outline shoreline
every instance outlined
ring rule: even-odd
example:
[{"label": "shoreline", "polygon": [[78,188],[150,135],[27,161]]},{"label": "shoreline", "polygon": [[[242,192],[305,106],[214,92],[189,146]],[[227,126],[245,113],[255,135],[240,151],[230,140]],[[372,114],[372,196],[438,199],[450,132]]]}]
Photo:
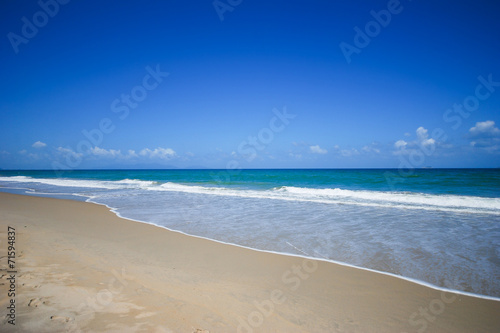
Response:
[{"label": "shoreline", "polygon": [[[193,332],[204,329],[213,332],[239,331],[244,332],[267,330],[294,332],[313,331],[364,331],[415,332],[424,327],[450,332],[469,331],[491,331],[500,329],[500,301],[436,289],[390,274],[314,258],[253,249],[190,235],[146,222],[121,217],[105,204],[23,195],[0,193],[0,215],[1,233],[4,238],[7,225],[16,224],[22,255],[20,260],[18,308],[19,323],[24,322],[23,330],[44,332],[73,325],[84,330],[119,331],[125,327],[136,327],[132,331],[148,328],[163,332]],[[106,306],[91,310],[91,320],[84,313],[88,306],[78,309],[83,299],[80,294],[100,296],[99,290],[113,290],[102,282],[112,279],[119,280],[115,273],[124,271],[130,279],[121,292],[116,294]],[[427,318],[419,309],[427,309]],[[47,272],[43,270],[57,264]],[[166,319],[169,327],[163,327]],[[114,327],[127,324],[132,326]]]},{"label": "shoreline", "polygon": [[[145,221],[130,218],[122,216],[115,208],[103,203],[93,202],[90,197],[89,199],[84,201],[90,203],[103,206],[107,208],[119,218],[139,223],[150,225],[176,233],[191,237],[207,240],[225,245],[232,246],[252,251],[299,258],[320,261],[375,273],[389,276],[410,282],[439,291],[473,297],[500,302],[500,297],[485,295],[442,287],[420,280],[392,273],[354,265],[347,263],[330,259],[309,256],[305,255],[254,248],[234,243],[226,242],[202,236],[186,233],[182,231],[173,229],[160,225]],[[298,251],[302,252],[300,249],[296,248]],[[288,244],[294,247],[292,244]]]},{"label": "shoreline", "polygon": [[[397,278],[424,286],[438,291],[449,292],[462,295],[496,301],[500,301],[500,297],[480,294],[459,290],[441,287],[425,281],[392,273],[355,265],[331,259],[322,258],[305,255],[267,250],[260,249],[229,242],[222,241],[202,236],[186,233],[182,231],[173,229],[160,225],[146,221],[130,218],[123,216],[119,213],[117,208],[109,206],[107,204],[94,201],[92,197],[84,195],[75,194],[67,195],[70,198],[54,198],[54,193],[41,193],[35,192],[34,194],[28,193],[21,194],[17,193],[11,193],[12,194],[32,196],[37,197],[86,202],[97,205],[103,206],[107,208],[119,218],[129,220],[134,222],[147,224],[173,232],[179,233],[188,236],[215,242],[227,245],[260,252],[301,258],[322,261],[366,271],[385,275]],[[79,198],[87,198],[84,200],[70,199],[71,196],[75,196]],[[305,253],[297,248],[295,249],[300,252]],[[11,192],[2,192],[0,189],[0,193],[9,193]],[[295,248],[292,244],[288,244],[290,245]]]}]

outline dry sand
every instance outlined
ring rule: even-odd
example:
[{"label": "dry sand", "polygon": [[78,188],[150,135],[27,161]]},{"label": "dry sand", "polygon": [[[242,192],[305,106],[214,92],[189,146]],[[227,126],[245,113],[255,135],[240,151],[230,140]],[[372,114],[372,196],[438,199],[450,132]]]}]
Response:
[{"label": "dry sand", "polygon": [[[332,263],[256,251],[189,236],[154,226],[119,218],[104,206],[74,201],[0,193],[0,244],[1,270],[0,303],[3,320],[0,326],[2,332],[235,332],[500,332],[500,302],[444,292],[394,277]],[[16,229],[15,297],[8,297],[11,274],[7,273],[7,231],[8,225]],[[15,326],[8,323],[9,301],[15,299]]]}]

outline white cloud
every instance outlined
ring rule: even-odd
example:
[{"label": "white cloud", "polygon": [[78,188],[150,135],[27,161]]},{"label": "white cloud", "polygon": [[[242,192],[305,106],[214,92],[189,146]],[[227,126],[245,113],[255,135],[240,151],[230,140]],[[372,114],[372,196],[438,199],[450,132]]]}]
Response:
[{"label": "white cloud", "polygon": [[289,153],[289,156],[293,158],[298,159],[300,160],[302,157],[302,155],[300,154]]},{"label": "white cloud", "polygon": [[126,156],[131,158],[134,157],[138,157],[138,156],[135,151],[136,150],[128,150],[128,155]]},{"label": "white cloud", "polygon": [[27,153],[27,150],[23,149],[24,150],[18,151],[20,152],[18,153],[23,155]]},{"label": "white cloud", "polygon": [[121,156],[121,151],[112,149],[107,150],[96,146],[96,147],[90,149],[90,153],[96,156],[105,157],[116,157]]},{"label": "white cloud", "polygon": [[435,144],[435,140],[432,138],[428,139],[427,139],[421,142],[422,144],[422,145],[426,146],[433,145]]},{"label": "white cloud", "polygon": [[57,150],[58,151],[62,153],[74,153],[71,149],[62,147],[58,147]]},{"label": "white cloud", "polygon": [[71,149],[62,147],[58,147],[56,150],[61,153],[66,154],[68,154],[78,157],[80,157],[84,155],[81,153],[77,153],[75,152]]},{"label": "white cloud", "polygon": [[[178,156],[175,151],[169,148],[163,148],[159,147],[154,149],[145,148],[139,151],[133,150],[131,149],[123,151],[116,149],[107,149],[96,146],[91,148],[90,148],[83,152],[76,152],[69,147],[59,147],[55,149],[57,153],[64,156],[71,156],[75,158],[80,158],[87,157],[93,160],[100,159],[112,159],[124,161],[124,160],[155,159],[160,159],[167,160]],[[22,153],[27,154],[27,150]]]},{"label": "white cloud", "polygon": [[175,151],[170,148],[163,148],[159,147],[152,150],[148,148],[142,149],[139,154],[139,155],[151,158],[170,159],[176,156],[176,155]]},{"label": "white cloud", "polygon": [[359,151],[357,149],[353,148],[352,149],[346,150],[347,149],[343,150],[340,151],[341,155],[345,157],[349,157],[355,155],[359,155]]},{"label": "white cloud", "polygon": [[406,147],[408,143],[406,141],[402,140],[399,140],[394,143],[395,148],[398,149],[404,148]]},{"label": "white cloud", "polygon": [[470,146],[488,153],[498,153],[500,150],[500,130],[495,126],[495,122],[491,120],[488,120],[483,122],[477,122],[475,126],[469,129],[469,138],[474,140],[470,142]]},{"label": "white cloud", "polygon": [[428,130],[421,126],[416,129],[416,140],[408,141],[400,139],[394,143],[394,148],[397,150],[393,151],[393,155],[406,155],[410,153],[414,150],[421,150],[426,152],[426,154],[430,154],[434,152],[438,143],[435,139],[429,137]]},{"label": "white cloud", "polygon": [[417,137],[419,140],[420,141],[422,141],[428,138],[428,130],[423,127],[418,127],[416,131]]},{"label": "white cloud", "polygon": [[372,145],[367,145],[362,148],[362,150],[366,153],[374,153],[378,154],[380,153],[380,149],[377,148],[378,145],[375,143],[370,144]]},{"label": "white cloud", "polygon": [[37,148],[42,148],[46,146],[46,143],[40,142],[42,141],[38,141],[34,143],[33,143],[32,147]]},{"label": "white cloud", "polygon": [[423,127],[419,127],[416,131],[417,137],[421,145],[426,146],[433,145],[435,144],[435,140],[431,138],[429,140],[428,135],[428,130]]},{"label": "white cloud", "polygon": [[326,149],[322,149],[319,145],[314,145],[316,146],[310,146],[309,149],[310,147],[310,151],[311,153],[320,154],[326,154],[328,151]]},{"label": "white cloud", "polygon": [[497,128],[494,121],[489,120],[487,121],[481,122],[477,122],[476,125],[469,130],[470,134],[474,137],[483,136],[491,137],[498,136],[500,135],[500,129]]}]

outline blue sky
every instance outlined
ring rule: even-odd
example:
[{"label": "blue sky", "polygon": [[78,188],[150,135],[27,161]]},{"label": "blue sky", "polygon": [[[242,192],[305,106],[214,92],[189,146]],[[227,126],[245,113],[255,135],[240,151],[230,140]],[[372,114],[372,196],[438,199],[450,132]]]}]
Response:
[{"label": "blue sky", "polygon": [[0,65],[0,169],[128,168],[265,168],[496,167],[500,166],[500,6],[494,1],[251,1],[247,0],[151,1],[109,1],[53,0],[27,1],[3,0],[0,5],[1,50]]}]

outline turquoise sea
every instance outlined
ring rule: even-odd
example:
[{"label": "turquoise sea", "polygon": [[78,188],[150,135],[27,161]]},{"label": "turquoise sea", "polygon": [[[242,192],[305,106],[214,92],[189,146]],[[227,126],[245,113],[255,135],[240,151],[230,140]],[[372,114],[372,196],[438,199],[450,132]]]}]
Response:
[{"label": "turquoise sea", "polygon": [[189,234],[257,249],[324,259],[393,274],[439,287],[500,298],[500,169],[422,169],[408,170],[386,169],[354,169],[260,170],[89,170],[67,171],[57,175],[54,171],[0,171],[0,191],[89,201],[107,205],[121,216],[157,225]]}]

